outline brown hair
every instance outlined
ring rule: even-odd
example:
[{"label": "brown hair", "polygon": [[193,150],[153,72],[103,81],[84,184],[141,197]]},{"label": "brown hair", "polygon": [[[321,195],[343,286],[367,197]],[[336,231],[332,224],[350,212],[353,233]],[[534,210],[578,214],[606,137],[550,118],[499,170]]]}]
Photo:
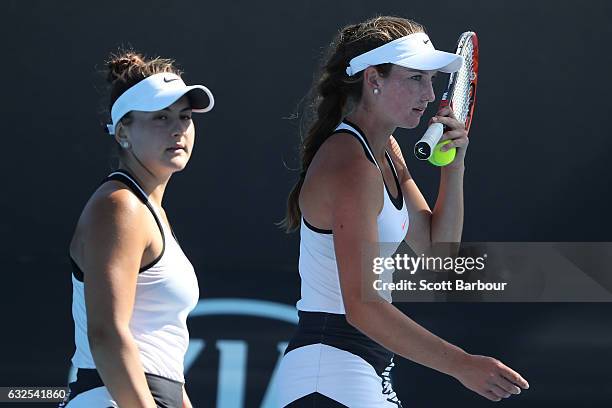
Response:
[{"label": "brown hair", "polygon": [[[108,107],[109,113],[116,100],[128,89],[144,79],[154,74],[167,72],[176,74],[180,76],[182,72],[174,66],[175,60],[158,57],[150,59],[135,51],[129,50],[111,54],[109,59],[106,63],[107,69],[107,80],[110,84],[110,98]],[[124,118],[129,118],[129,112]]]},{"label": "brown hair", "polygon": [[[390,16],[379,16],[358,24],[349,25],[341,29],[328,48],[327,55],[319,78],[311,92],[314,96],[311,105],[306,109],[311,109],[313,120],[305,137],[302,138],[300,149],[301,162],[299,179],[290,192],[287,201],[286,215],[279,225],[287,232],[295,231],[300,225],[301,212],[299,206],[299,196],[308,167],[320,147],[328,138],[346,113],[347,102],[359,102],[362,93],[363,71],[349,78],[345,71],[351,59],[359,55],[393,40],[418,32],[425,32],[423,26],[411,20]],[[383,77],[390,72],[392,64],[383,64],[375,66]]]}]

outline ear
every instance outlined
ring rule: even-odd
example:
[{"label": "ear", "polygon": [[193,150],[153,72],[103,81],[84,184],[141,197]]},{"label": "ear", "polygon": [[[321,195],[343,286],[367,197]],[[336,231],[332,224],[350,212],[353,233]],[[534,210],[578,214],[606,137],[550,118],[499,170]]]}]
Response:
[{"label": "ear", "polygon": [[379,88],[382,86],[383,78],[375,67],[371,66],[364,70],[363,77],[366,88],[371,89]]},{"label": "ear", "polygon": [[121,121],[116,125],[115,129],[115,133],[114,137],[117,142],[121,145],[121,141],[126,141],[128,140],[129,132],[127,126],[125,126]]}]

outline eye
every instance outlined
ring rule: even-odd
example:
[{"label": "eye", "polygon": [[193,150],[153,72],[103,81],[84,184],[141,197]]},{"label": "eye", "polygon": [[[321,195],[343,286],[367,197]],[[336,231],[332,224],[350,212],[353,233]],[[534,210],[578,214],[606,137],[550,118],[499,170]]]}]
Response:
[{"label": "eye", "polygon": [[167,120],[167,115],[163,114],[159,114],[154,117],[155,120]]},{"label": "eye", "polygon": [[188,121],[192,119],[191,115],[183,115],[182,114],[181,119],[184,120]]},{"label": "eye", "polygon": [[411,80],[420,81],[421,81],[423,76],[419,74],[420,75],[415,75],[410,77]]}]

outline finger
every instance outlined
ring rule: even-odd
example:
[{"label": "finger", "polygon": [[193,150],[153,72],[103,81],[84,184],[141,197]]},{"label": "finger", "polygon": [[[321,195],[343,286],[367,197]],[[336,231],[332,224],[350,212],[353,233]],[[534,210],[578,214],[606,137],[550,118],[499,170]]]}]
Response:
[{"label": "finger", "polygon": [[442,108],[437,112],[437,116],[449,117],[455,119],[456,119],[455,115],[451,107],[449,106],[445,106],[447,107]]},{"label": "finger", "polygon": [[514,384],[524,389],[529,389],[529,385],[527,381],[521,376],[516,372],[508,367],[504,367],[504,368],[500,374],[503,377]]},{"label": "finger", "polygon": [[521,393],[521,389],[517,386],[502,376],[501,376],[496,379],[495,384],[507,392],[511,393],[512,394],[519,394]]},{"label": "finger", "polygon": [[507,398],[511,396],[512,394],[495,384],[492,384],[491,387],[491,391],[495,393],[498,397],[503,398]]},{"label": "finger", "polygon": [[467,138],[461,138],[459,139],[455,139],[446,144],[440,148],[440,151],[447,151],[453,148],[465,148],[468,144],[469,142]]},{"label": "finger", "polygon": [[457,129],[461,129],[465,130],[465,125],[461,123],[456,119],[452,117],[440,116],[435,116],[431,118],[434,123],[440,123],[444,125],[453,130]]},{"label": "finger", "polygon": [[497,402],[501,400],[501,398],[494,393],[494,392],[490,390],[487,390],[482,393],[478,393],[481,395],[492,401]]},{"label": "finger", "polygon": [[451,116],[449,115],[453,112],[452,111],[449,106],[445,106],[445,107],[439,109],[437,113],[436,112],[436,116]]},{"label": "finger", "polygon": [[449,140],[453,140],[465,138],[467,139],[467,133],[463,130],[450,130],[448,131],[443,133],[442,137],[441,137],[440,141]]}]

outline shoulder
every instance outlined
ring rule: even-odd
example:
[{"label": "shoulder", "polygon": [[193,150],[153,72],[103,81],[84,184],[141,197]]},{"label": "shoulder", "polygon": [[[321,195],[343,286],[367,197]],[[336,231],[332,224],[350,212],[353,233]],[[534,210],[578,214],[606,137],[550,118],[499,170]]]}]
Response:
[{"label": "shoulder", "polygon": [[70,253],[73,258],[81,267],[90,270],[95,269],[97,264],[105,264],[106,260],[112,257],[108,254],[127,253],[133,254],[143,251],[149,244],[149,223],[146,217],[148,210],[142,202],[127,186],[115,181],[110,181],[100,186],[94,193],[87,203],[78,221],[70,246]]},{"label": "shoulder", "polygon": [[377,168],[368,158],[360,141],[349,132],[339,131],[330,136],[323,144],[317,153],[316,159],[327,168],[332,168],[338,170],[350,170],[346,167],[356,170],[371,170],[375,172]]},{"label": "shoulder", "polygon": [[139,227],[146,221],[147,209],[141,200],[126,186],[121,183],[114,181],[109,181],[100,186],[94,193],[86,205],[79,220],[77,228],[82,231],[89,231],[86,235],[90,236],[121,233],[133,236],[138,234],[138,230],[142,231],[145,229]]},{"label": "shoulder", "polygon": [[113,181],[109,181],[100,186],[94,193],[88,203],[85,210],[98,217],[107,218],[120,219],[125,217],[136,216],[142,213],[145,208],[142,201],[126,186],[119,182]]},{"label": "shoulder", "polygon": [[377,213],[382,205],[382,192],[384,188],[380,172],[376,166],[368,159],[360,142],[353,136],[346,132],[339,132],[330,136],[324,143],[317,154],[315,166],[318,180],[322,181],[326,185],[327,199],[332,207],[332,212],[341,211],[358,212]]},{"label": "shoulder", "polygon": [[341,190],[347,189],[354,190],[358,187],[365,189],[372,187],[377,188],[380,181],[380,173],[377,168],[368,158],[365,153],[362,145],[354,136],[347,132],[340,131],[331,135],[321,147],[317,158],[321,167],[325,168],[328,179],[336,187]]}]

